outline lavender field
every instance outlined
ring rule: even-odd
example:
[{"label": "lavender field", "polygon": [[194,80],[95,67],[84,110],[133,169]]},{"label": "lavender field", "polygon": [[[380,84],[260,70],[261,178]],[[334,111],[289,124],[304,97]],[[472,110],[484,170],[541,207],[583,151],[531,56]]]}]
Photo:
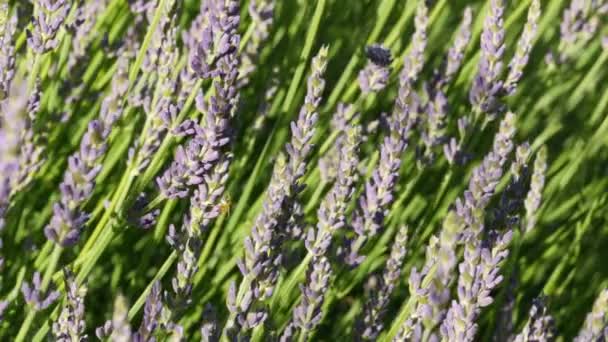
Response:
[{"label": "lavender field", "polygon": [[476,341],[607,341],[608,333],[608,0],[0,0],[0,341]]}]

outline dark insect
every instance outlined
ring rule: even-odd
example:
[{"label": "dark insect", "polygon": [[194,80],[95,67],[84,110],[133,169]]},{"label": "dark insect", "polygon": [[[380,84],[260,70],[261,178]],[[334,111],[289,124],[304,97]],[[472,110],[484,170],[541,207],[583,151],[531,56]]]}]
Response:
[{"label": "dark insect", "polygon": [[378,44],[374,44],[366,47],[366,54],[368,59],[373,63],[379,66],[384,67],[389,66],[392,61],[392,58],[390,50]]}]

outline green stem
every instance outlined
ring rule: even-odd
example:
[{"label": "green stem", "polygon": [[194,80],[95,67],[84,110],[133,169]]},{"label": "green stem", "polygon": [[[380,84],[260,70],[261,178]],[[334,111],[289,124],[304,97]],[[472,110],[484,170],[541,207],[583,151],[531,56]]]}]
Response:
[{"label": "green stem", "polygon": [[62,246],[55,244],[53,251],[50,257],[50,261],[48,266],[43,277],[42,284],[42,292],[46,291],[50,283],[52,277],[57,267],[62,251]]},{"label": "green stem", "polygon": [[37,311],[32,308],[30,308],[26,317],[22,324],[17,336],[16,335],[15,342],[23,342],[26,337],[28,331],[35,317],[36,312]]},{"label": "green stem", "polygon": [[177,258],[177,252],[173,251],[150,282],[146,288],[141,294],[135,303],[130,309],[128,313],[128,317],[129,321],[132,321],[139,311],[145,302],[150,291],[153,285],[158,281],[162,279]]}]

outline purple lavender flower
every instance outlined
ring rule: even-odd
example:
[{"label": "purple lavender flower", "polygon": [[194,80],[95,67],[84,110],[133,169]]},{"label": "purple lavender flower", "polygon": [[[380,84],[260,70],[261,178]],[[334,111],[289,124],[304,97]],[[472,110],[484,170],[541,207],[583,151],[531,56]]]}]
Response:
[{"label": "purple lavender flower", "polygon": [[422,0],[418,2],[415,18],[415,31],[412,40],[412,44],[410,53],[404,59],[403,71],[400,77],[402,83],[407,81],[411,83],[416,81],[424,65],[424,53],[427,44],[428,14],[428,8],[425,1]]},{"label": "purple lavender flower", "polygon": [[434,155],[433,149],[437,146],[443,144],[446,139],[446,118],[448,110],[448,105],[447,98],[442,90],[437,89],[434,93],[426,108],[427,115],[424,130],[421,137],[425,147],[424,156],[427,161],[432,162]]},{"label": "purple lavender flower", "polygon": [[36,54],[42,54],[47,52],[56,48],[59,42],[56,36],[66,19],[71,6],[69,0],[37,0],[36,3],[33,24],[33,31],[28,31],[28,44]]},{"label": "purple lavender flower", "polygon": [[69,28],[73,35],[72,42],[73,49],[69,56],[67,67],[69,71],[74,68],[87,54],[87,49],[95,36],[96,35],[91,33],[96,23],[98,16],[107,5],[107,0],[99,0],[97,1],[84,2],[77,9],[74,23],[71,24]]},{"label": "purple lavender flower", "polygon": [[124,296],[119,294],[115,299],[114,304],[114,311],[111,320],[106,321],[103,326],[98,327],[96,330],[96,336],[101,340],[108,338],[109,340],[119,342],[128,342],[132,341],[132,332],[127,315],[129,306]]},{"label": "purple lavender flower", "polygon": [[239,287],[228,300],[228,305],[231,315],[226,325],[226,332],[230,334],[238,333],[243,334],[265,321],[266,315],[263,311],[254,311],[252,305],[256,301],[262,301],[272,296],[278,275],[278,266],[281,262],[280,245],[286,230],[285,226],[292,214],[294,199],[302,189],[300,181],[306,170],[307,160],[312,148],[311,140],[314,135],[318,109],[325,84],[323,74],[326,68],[328,48],[323,46],[312,62],[312,73],[308,80],[308,87],[304,105],[302,106],[297,119],[291,125],[292,139],[286,146],[287,156],[281,155],[275,166],[262,211],[256,219],[250,236],[245,239],[245,258],[238,263],[239,268],[244,277]]},{"label": "purple lavender flower", "polygon": [[516,342],[550,341],[555,340],[555,325],[553,317],[549,314],[543,298],[535,298],[531,307],[528,320],[521,333],[516,336],[514,340]]},{"label": "purple lavender flower", "polygon": [[378,44],[374,44],[365,48],[368,59],[368,62],[364,68],[360,72],[358,77],[359,85],[363,94],[367,94],[373,92],[378,92],[382,90],[387,86],[390,73],[390,65],[392,61],[392,56],[390,50]]},{"label": "purple lavender flower", "polygon": [[23,282],[21,289],[22,293],[27,304],[32,308],[37,311],[43,310],[47,308],[56,301],[60,294],[58,291],[49,290],[45,291],[42,290],[42,280],[39,272],[35,272],[31,284],[27,282]]},{"label": "purple lavender flower", "polygon": [[161,295],[161,287],[160,282],[156,281],[153,285],[145,303],[143,318],[139,328],[134,338],[139,341],[154,341],[154,334],[161,324],[161,317],[163,306]]},{"label": "purple lavender flower", "polygon": [[66,292],[66,298],[60,314],[58,318],[52,325],[52,330],[54,337],[57,341],[87,341],[87,336],[85,333],[86,323],[84,318],[85,314],[84,298],[86,294],[87,289],[78,285],[72,273],[68,269],[64,269],[64,276]]},{"label": "purple lavender flower", "polygon": [[439,82],[440,85],[446,85],[450,83],[460,68],[464,57],[465,50],[470,42],[471,34],[472,10],[468,5],[464,11],[462,20],[459,27],[453,42],[453,44],[449,49],[445,65],[445,70]]},{"label": "purple lavender flower", "polygon": [[24,129],[20,143],[20,149],[18,159],[18,170],[12,185],[12,192],[15,193],[22,190],[29,184],[40,167],[44,160],[43,155],[42,139],[41,135],[36,134],[37,116],[40,109],[40,100],[41,94],[38,81],[32,91],[28,96],[25,112],[27,116],[25,120]]},{"label": "purple lavender flower", "polygon": [[357,235],[355,240],[349,242],[349,249],[344,256],[344,260],[348,265],[355,266],[359,265],[365,258],[358,254],[368,240],[378,234],[383,227],[383,221],[394,198],[394,188],[398,178],[401,165],[401,155],[405,151],[411,128],[413,124],[410,118],[409,106],[407,105],[410,89],[409,78],[402,78],[393,116],[389,121],[390,128],[389,135],[385,137],[380,149],[380,159],[378,167],[374,170],[371,179],[366,182],[364,194],[359,198],[359,205],[352,222],[353,229]]},{"label": "purple lavender flower", "polygon": [[509,72],[503,86],[506,94],[510,95],[514,93],[519,81],[523,75],[523,71],[528,62],[534,39],[536,35],[538,21],[541,13],[540,0],[534,0],[531,4],[528,13],[527,21],[524,27],[524,29],[518,41],[515,54],[509,65]]},{"label": "purple lavender flower", "polygon": [[501,75],[503,67],[502,58],[505,50],[504,39],[505,32],[503,26],[504,0],[490,0],[490,12],[485,18],[483,29],[481,36],[481,55],[478,66],[478,70],[469,93],[469,99],[476,113],[485,113],[487,116],[486,120],[493,120],[500,108],[498,97],[503,85],[499,79]]},{"label": "purple lavender flower", "polygon": [[293,321],[296,327],[300,329],[301,340],[306,340],[309,335],[321,321],[323,317],[322,306],[326,292],[328,291],[330,278],[332,273],[330,264],[326,257],[322,256],[313,258],[312,263],[312,268],[307,278],[307,284],[301,286],[302,300],[298,306],[293,310]]},{"label": "purple lavender flower", "polygon": [[545,183],[545,176],[547,168],[547,151],[546,147],[542,147],[538,152],[534,164],[534,168],[529,191],[525,200],[526,216],[525,223],[526,221],[525,231],[529,231],[535,227],[537,218],[537,212],[540,206],[542,197],[542,193]]},{"label": "purple lavender flower", "polygon": [[74,154],[68,158],[68,168],[60,185],[61,196],[59,201],[53,205],[53,215],[50,222],[44,229],[47,238],[64,247],[73,245],[77,242],[89,216],[82,208],[86,201],[92,196],[95,185],[95,179],[101,170],[103,161],[108,147],[108,138],[114,124],[122,114],[122,101],[127,89],[127,69],[126,60],[122,60],[119,64],[119,68],[113,80],[111,92],[102,103],[99,118],[90,122],[87,130],[81,141],[80,149]]},{"label": "purple lavender flower", "polygon": [[330,124],[333,131],[342,133],[336,138],[335,142],[324,155],[320,157],[318,164],[322,179],[324,183],[330,183],[335,180],[338,174],[340,157],[339,156],[341,148],[344,142],[345,136],[343,133],[346,132],[349,127],[348,122],[353,118],[359,116],[354,110],[354,106],[350,104],[339,103],[336,108],[336,110],[332,117]]},{"label": "purple lavender flower", "polygon": [[[464,194],[463,199],[457,199],[454,209],[449,211],[444,221],[439,237],[435,236],[431,237],[426,253],[426,259],[424,268],[419,272],[414,269],[410,278],[410,291],[415,307],[414,311],[403,326],[399,335],[403,338],[411,338],[421,333],[435,335],[430,331],[424,330],[432,329],[442,322],[445,316],[447,304],[450,298],[449,286],[454,276],[453,272],[457,262],[454,246],[459,242],[474,241],[478,239],[483,229],[485,210],[503,174],[503,168],[513,147],[512,141],[515,131],[515,115],[508,112],[501,123],[499,131],[495,136],[492,150],[484,159],[481,165],[474,169],[468,188]],[[423,288],[421,280],[431,276],[431,281]]]},{"label": "purple lavender flower", "polygon": [[[172,25],[176,18],[169,15],[171,8],[165,8],[165,15],[172,19],[157,27],[157,31],[146,53],[141,69],[147,74],[157,74],[156,85],[148,84],[147,93],[142,100],[148,123],[146,130],[141,137],[129,151],[129,161],[133,168],[136,175],[142,173],[147,167],[151,158],[159,147],[167,131],[167,118],[173,118],[177,116],[178,109],[172,100],[172,94],[176,87],[176,81],[173,77],[172,72],[178,57],[178,52],[176,44],[176,29]],[[133,102],[139,102],[136,98]]]},{"label": "purple lavender flower", "polygon": [[[180,146],[177,151],[174,162],[157,181],[162,194],[168,198],[182,198],[188,196],[190,190],[202,182],[204,177],[220,158],[221,152],[230,141],[230,132],[228,122],[233,115],[237,103],[235,82],[238,76],[237,66],[238,61],[234,56],[238,48],[240,38],[236,31],[238,24],[238,10],[232,2],[223,7],[208,1],[206,9],[208,24],[201,29],[204,38],[196,49],[196,54],[192,60],[192,69],[201,77],[212,77],[220,79],[214,83],[215,93],[206,104],[203,94],[199,94],[196,99],[197,109],[202,113],[206,113],[206,121],[204,127],[192,122],[185,122],[174,128],[172,132],[177,133],[185,131],[193,133],[193,137],[187,142],[186,147]],[[175,123],[165,115],[164,119],[167,127],[173,127]],[[203,45],[210,50],[202,49]],[[206,62],[211,58],[214,62]]]},{"label": "purple lavender flower", "polygon": [[353,193],[355,184],[357,179],[357,168],[359,161],[357,154],[361,139],[359,126],[350,126],[345,134],[343,142],[340,149],[340,153],[338,161],[338,170],[335,183],[329,192],[322,201],[317,215],[318,219],[316,232],[313,228],[309,230],[305,240],[305,245],[307,249],[312,255],[317,256],[327,255],[329,249],[335,232],[346,224],[346,211]]},{"label": "purple lavender flower", "polygon": [[600,341],[606,337],[606,327],[608,327],[608,289],[604,289],[600,293],[593,305],[592,311],[587,316],[583,326],[574,340],[575,342],[596,341]]},{"label": "purple lavender flower", "polygon": [[[13,37],[15,33],[17,22],[16,14],[12,16],[2,24],[0,24],[0,101],[6,99],[11,88],[11,84],[15,73],[15,50],[13,41]],[[7,16],[9,11],[8,4],[5,3],[0,6],[0,12]]]},{"label": "purple lavender flower", "polygon": [[[224,193],[230,164],[232,157],[229,150],[231,141],[229,122],[234,115],[238,94],[235,84],[238,77],[238,65],[239,61],[237,53],[240,37],[237,32],[239,21],[239,10],[237,1],[223,2],[207,1],[210,25],[206,32],[211,32],[211,39],[221,39],[214,43],[221,50],[219,59],[204,67],[199,64],[195,69],[201,74],[203,69],[210,70],[212,64],[214,69],[208,75],[213,77],[213,85],[215,92],[210,98],[208,103],[203,103],[203,97],[199,98],[199,107],[204,107],[207,119],[206,124],[199,133],[204,131],[206,142],[219,156],[211,168],[198,176],[202,178],[190,200],[190,209],[178,233],[175,228],[171,226],[168,239],[179,255],[176,273],[172,280],[173,294],[167,307],[173,316],[177,316],[186,307],[190,304],[194,276],[198,269],[198,260],[201,250],[203,233],[207,230],[214,219],[220,215],[220,203]],[[203,41],[202,45],[210,44]],[[208,63],[204,60],[199,62]]]},{"label": "purple lavender flower", "polygon": [[466,244],[464,254],[464,260],[459,266],[460,275],[457,288],[458,300],[453,301],[441,326],[441,334],[445,339],[461,341],[473,341],[477,330],[476,321],[483,307],[490,305],[493,301],[491,293],[498,284],[502,281],[502,277],[499,273],[501,264],[509,254],[507,249],[512,237],[512,231],[508,230],[504,235],[493,232],[496,237],[495,241],[486,241],[482,243],[478,240],[474,240]]},{"label": "purple lavender flower", "polygon": [[257,63],[262,49],[270,34],[274,20],[274,14],[275,0],[256,0],[250,2],[248,10],[252,22],[251,24],[253,27],[250,39],[247,43],[241,56],[239,78],[237,87],[241,88],[249,84],[251,75],[257,67]]},{"label": "purple lavender flower", "polygon": [[28,122],[26,113],[24,113],[27,102],[27,98],[24,84],[13,84],[13,89],[10,93],[9,97],[0,101],[0,111],[3,115],[0,118],[0,232],[4,224],[4,219],[11,198],[14,193],[15,186],[19,186],[17,177],[18,178],[20,170],[20,153],[23,142],[23,135],[28,136],[27,129]]},{"label": "purple lavender flower", "polygon": [[357,324],[357,328],[363,340],[376,340],[384,326],[383,320],[391,296],[395,288],[399,283],[401,273],[407,250],[406,250],[408,226],[402,226],[397,233],[391,249],[390,255],[387,261],[381,280],[380,287],[371,294],[372,298],[365,304],[363,316]]},{"label": "purple lavender flower", "polygon": [[580,49],[595,36],[601,21],[601,17],[608,13],[608,5],[601,1],[572,0],[569,7],[564,10],[562,21],[560,25],[560,43],[558,49],[559,55],[558,62],[563,63],[568,61],[578,54]]},{"label": "purple lavender flower", "polygon": [[[204,177],[219,159],[221,149],[229,142],[229,138],[221,136],[222,132],[226,131],[228,122],[225,118],[221,118],[216,122],[214,115],[206,115],[206,125],[203,127],[195,123],[191,123],[189,130],[193,130],[194,134],[187,143],[185,149],[183,145],[178,146],[174,160],[171,165],[162,176],[156,179],[161,192],[166,198],[183,198],[188,196],[191,188],[195,187],[204,181]],[[201,93],[197,98],[197,106],[202,112],[204,99]]]}]

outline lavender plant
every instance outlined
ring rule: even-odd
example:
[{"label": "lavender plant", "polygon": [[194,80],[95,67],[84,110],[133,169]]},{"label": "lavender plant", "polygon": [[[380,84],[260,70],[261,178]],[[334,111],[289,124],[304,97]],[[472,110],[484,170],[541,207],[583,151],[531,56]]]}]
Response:
[{"label": "lavender plant", "polygon": [[608,202],[606,170],[608,93],[603,86],[608,78],[606,41],[608,3],[598,0],[505,2],[501,0],[417,1],[130,0],[70,1],[66,0],[0,1],[0,340],[15,341],[148,341],[189,340],[220,341],[366,340],[381,341],[598,341],[607,338],[605,246]]}]

